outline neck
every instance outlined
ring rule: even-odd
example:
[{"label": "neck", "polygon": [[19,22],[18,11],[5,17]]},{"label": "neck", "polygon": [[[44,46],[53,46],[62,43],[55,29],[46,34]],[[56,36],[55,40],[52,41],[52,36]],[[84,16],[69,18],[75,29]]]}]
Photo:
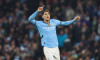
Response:
[{"label": "neck", "polygon": [[49,23],[51,21],[47,20],[44,20],[45,23]]}]

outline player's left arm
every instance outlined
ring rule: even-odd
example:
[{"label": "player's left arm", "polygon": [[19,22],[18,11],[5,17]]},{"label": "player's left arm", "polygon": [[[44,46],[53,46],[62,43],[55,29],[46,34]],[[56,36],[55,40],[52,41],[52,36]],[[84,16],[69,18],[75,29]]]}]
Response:
[{"label": "player's left arm", "polygon": [[62,22],[64,21],[59,21],[58,20],[57,25],[69,25],[76,21],[78,21],[80,18],[80,16],[76,16],[73,20],[67,21]]}]

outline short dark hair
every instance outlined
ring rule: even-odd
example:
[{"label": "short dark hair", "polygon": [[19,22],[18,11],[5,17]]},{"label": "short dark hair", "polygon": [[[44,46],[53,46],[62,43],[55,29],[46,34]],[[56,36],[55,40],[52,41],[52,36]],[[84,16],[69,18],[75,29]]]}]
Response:
[{"label": "short dark hair", "polygon": [[43,12],[48,12],[50,14],[49,10],[47,9],[43,11],[42,15],[45,13]]}]

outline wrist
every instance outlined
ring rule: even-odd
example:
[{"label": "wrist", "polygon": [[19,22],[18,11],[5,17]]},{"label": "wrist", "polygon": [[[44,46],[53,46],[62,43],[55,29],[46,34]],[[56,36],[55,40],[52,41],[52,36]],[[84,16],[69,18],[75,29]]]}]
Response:
[{"label": "wrist", "polygon": [[40,11],[38,10],[37,10],[38,12]]},{"label": "wrist", "polygon": [[39,12],[38,9],[36,12],[40,13]]},{"label": "wrist", "polygon": [[73,20],[78,21],[78,19],[76,18]]},{"label": "wrist", "polygon": [[72,19],[75,21],[78,21],[74,19]]}]

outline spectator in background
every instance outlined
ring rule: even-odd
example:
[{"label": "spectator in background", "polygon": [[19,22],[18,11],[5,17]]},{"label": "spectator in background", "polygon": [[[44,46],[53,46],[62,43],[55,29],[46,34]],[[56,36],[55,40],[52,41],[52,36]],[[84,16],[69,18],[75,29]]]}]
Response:
[{"label": "spectator in background", "polygon": [[83,13],[81,16],[81,17],[80,21],[81,25],[82,26],[84,22],[86,23],[89,28],[91,27],[89,26],[91,26],[89,21],[85,20],[85,18],[83,17],[85,17]]},{"label": "spectator in background", "polygon": [[71,19],[73,18],[75,13],[73,9],[72,9],[70,5],[69,5],[66,10],[66,18],[68,21],[68,18]]},{"label": "spectator in background", "polygon": [[84,16],[85,20],[89,21],[90,20],[90,16],[88,11],[86,11],[85,18]]},{"label": "spectator in background", "polygon": [[87,46],[88,43],[86,39],[86,35],[82,34],[81,37],[81,43],[82,41],[84,45]]},{"label": "spectator in background", "polygon": [[81,24],[80,22],[77,22],[77,25],[75,25],[75,38],[76,42],[80,42],[81,38],[81,27],[82,29]]},{"label": "spectator in background", "polygon": [[68,37],[68,35],[63,33],[65,32],[62,30],[61,30],[59,35],[57,35],[58,40],[59,44],[59,48],[62,49],[64,46],[64,42]]},{"label": "spectator in background", "polygon": [[20,51],[18,47],[15,48],[17,49],[14,49],[15,57],[14,55],[14,60],[21,60]]},{"label": "spectator in background", "polygon": [[96,31],[97,25],[97,20],[96,16],[93,17],[92,26],[92,31]]},{"label": "spectator in background", "polygon": [[72,45],[76,42],[75,39],[75,30],[73,25],[69,25],[69,37],[71,40]]},{"label": "spectator in background", "polygon": [[85,34],[85,36],[90,36],[88,35],[89,33],[89,29],[86,23],[87,22],[83,22],[81,30],[81,34]]},{"label": "spectator in background", "polygon": [[98,7],[97,16],[100,17],[100,4]]},{"label": "spectator in background", "polygon": [[100,34],[100,17],[98,20],[97,31],[97,33]]},{"label": "spectator in background", "polygon": [[29,37],[31,40],[35,32],[35,28],[31,25],[28,27],[30,27],[29,32]]}]

